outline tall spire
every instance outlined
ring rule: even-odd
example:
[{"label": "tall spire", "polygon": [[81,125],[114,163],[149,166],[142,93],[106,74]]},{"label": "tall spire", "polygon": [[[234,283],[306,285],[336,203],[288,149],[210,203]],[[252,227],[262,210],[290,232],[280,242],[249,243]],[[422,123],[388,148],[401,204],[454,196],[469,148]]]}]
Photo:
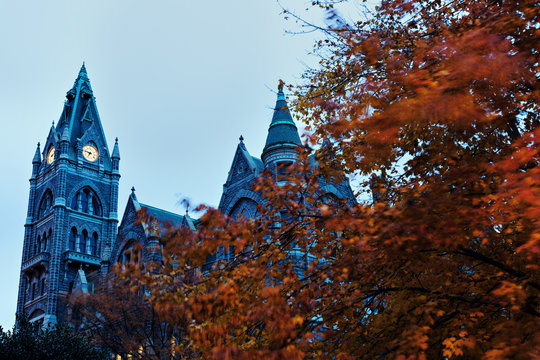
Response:
[{"label": "tall spire", "polygon": [[277,99],[271,123],[269,127],[266,143],[263,151],[262,158],[265,165],[274,160],[275,156],[271,156],[283,152],[288,154],[291,159],[286,159],[292,161],[296,159],[296,157],[293,153],[297,145],[302,144],[298,132],[298,131],[286,102],[285,96],[283,91],[284,83],[280,80],[278,87]]},{"label": "tall spire", "polygon": [[81,67],[78,75],[77,80],[80,79],[84,79],[88,80],[89,79],[87,73],[85,65],[85,64],[84,60],[83,63]]}]

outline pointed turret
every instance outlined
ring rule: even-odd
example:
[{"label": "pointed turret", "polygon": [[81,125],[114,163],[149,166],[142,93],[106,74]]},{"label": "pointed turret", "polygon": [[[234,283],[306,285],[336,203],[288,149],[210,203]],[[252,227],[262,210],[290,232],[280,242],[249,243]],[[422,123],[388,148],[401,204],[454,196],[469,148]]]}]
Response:
[{"label": "pointed turret", "polygon": [[115,138],[115,143],[112,154],[111,158],[114,159],[120,159],[120,155],[118,143],[118,138]]},{"label": "pointed turret", "polygon": [[62,143],[67,142],[69,142],[70,138],[69,137],[69,131],[67,127],[65,127],[62,134],[61,141]]},{"label": "pointed turret", "polygon": [[271,163],[279,161],[292,162],[296,160],[297,156],[296,148],[301,142],[298,131],[286,102],[283,90],[283,81],[280,80],[275,108],[271,123],[269,127],[266,143],[261,156],[266,168]]},{"label": "pointed turret", "polygon": [[32,161],[33,164],[41,164],[41,158],[40,147],[40,143],[38,142],[35,154]]},{"label": "pointed turret", "polygon": [[118,172],[119,168],[120,155],[118,142],[118,138],[116,138],[115,141],[115,143],[111,157],[112,163],[112,170],[116,172]]}]

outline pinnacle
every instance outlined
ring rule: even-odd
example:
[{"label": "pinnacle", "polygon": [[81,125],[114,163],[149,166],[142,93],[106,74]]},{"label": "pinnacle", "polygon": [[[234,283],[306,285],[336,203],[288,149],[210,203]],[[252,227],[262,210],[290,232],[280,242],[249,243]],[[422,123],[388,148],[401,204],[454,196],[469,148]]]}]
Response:
[{"label": "pinnacle", "polygon": [[85,63],[83,60],[83,63],[80,69],[77,79],[83,79],[87,80],[89,79],[87,73],[86,66],[85,68]]},{"label": "pinnacle", "polygon": [[35,154],[32,162],[37,164],[41,163],[40,143],[38,142]]}]

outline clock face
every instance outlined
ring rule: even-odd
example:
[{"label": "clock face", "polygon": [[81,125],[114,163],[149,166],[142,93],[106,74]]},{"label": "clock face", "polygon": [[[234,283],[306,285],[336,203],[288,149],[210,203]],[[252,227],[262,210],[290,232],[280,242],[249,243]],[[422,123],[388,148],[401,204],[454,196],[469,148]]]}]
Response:
[{"label": "clock face", "polygon": [[98,150],[93,146],[91,145],[85,145],[82,150],[83,151],[83,155],[85,159],[91,162],[93,162],[97,160],[99,156]]},{"label": "clock face", "polygon": [[50,164],[54,161],[55,155],[55,148],[53,147],[51,147],[48,152],[46,158],[48,164]]}]

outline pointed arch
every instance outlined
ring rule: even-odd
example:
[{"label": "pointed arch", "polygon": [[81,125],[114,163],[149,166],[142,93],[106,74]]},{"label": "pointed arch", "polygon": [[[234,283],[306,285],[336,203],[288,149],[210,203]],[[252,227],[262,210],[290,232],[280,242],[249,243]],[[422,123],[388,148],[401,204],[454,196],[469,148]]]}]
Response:
[{"label": "pointed arch", "polygon": [[[253,191],[244,189],[237,191],[234,196],[228,204],[222,208],[222,212],[227,215],[232,216],[234,208],[238,205],[239,201],[243,198],[248,199],[252,201],[256,204],[262,203],[262,199],[260,195]],[[252,216],[258,216],[258,212],[254,212]]]},{"label": "pointed arch", "polygon": [[47,188],[42,196],[39,204],[37,218],[40,219],[51,212],[53,207],[53,194],[51,189]]},{"label": "pointed arch", "polygon": [[96,203],[92,209],[94,214],[98,216],[102,216],[107,213],[107,201],[103,202],[102,199],[106,199],[99,189],[99,187],[93,182],[89,180],[84,180],[77,185],[73,187],[69,194],[66,198],[68,207],[74,210],[82,212],[81,208],[81,204],[79,204],[79,196],[80,192],[84,189],[88,189],[92,193],[93,197],[92,203]]},{"label": "pointed arch", "polygon": [[258,215],[257,208],[257,204],[254,200],[250,198],[242,197],[237,200],[230,211],[229,216],[233,217],[237,217],[243,215],[247,219],[253,218]]},{"label": "pointed arch", "polygon": [[71,209],[85,213],[98,216],[103,216],[103,211],[101,199],[97,192],[93,188],[89,186],[83,186],[78,189],[74,194],[70,194],[70,200],[69,204]]}]

